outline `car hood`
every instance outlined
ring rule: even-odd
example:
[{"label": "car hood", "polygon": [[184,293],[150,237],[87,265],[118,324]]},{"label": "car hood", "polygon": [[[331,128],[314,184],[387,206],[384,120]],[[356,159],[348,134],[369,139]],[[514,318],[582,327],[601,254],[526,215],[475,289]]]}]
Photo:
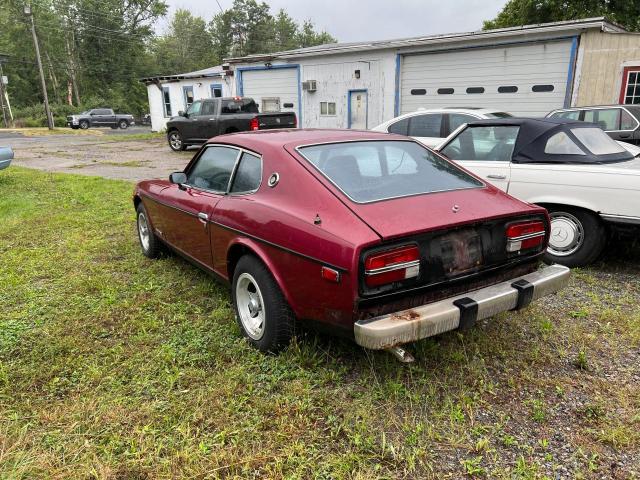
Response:
[{"label": "car hood", "polygon": [[382,238],[386,240],[466,224],[478,223],[487,220],[516,215],[523,215],[545,212],[542,208],[530,205],[514,198],[491,186],[425,194],[362,204],[348,202],[348,207]]}]

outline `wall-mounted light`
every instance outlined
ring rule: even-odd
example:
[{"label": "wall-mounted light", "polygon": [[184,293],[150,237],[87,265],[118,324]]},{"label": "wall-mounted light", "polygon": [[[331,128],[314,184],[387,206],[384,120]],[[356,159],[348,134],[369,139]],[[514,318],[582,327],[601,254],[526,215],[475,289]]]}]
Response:
[{"label": "wall-mounted light", "polygon": [[359,70],[355,70],[354,75],[356,79],[360,79],[360,70],[358,69]]}]

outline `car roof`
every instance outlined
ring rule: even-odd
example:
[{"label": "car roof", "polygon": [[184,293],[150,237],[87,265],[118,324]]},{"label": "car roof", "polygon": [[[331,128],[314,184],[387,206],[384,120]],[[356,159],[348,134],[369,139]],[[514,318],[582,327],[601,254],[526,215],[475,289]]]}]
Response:
[{"label": "car roof", "polygon": [[255,149],[260,146],[273,147],[289,146],[294,148],[303,145],[360,140],[364,141],[371,140],[390,140],[413,141],[405,136],[380,132],[361,130],[319,129],[275,129],[273,130],[263,130],[247,132],[239,132],[215,137],[209,140],[208,143],[225,143],[237,145],[251,149]]}]

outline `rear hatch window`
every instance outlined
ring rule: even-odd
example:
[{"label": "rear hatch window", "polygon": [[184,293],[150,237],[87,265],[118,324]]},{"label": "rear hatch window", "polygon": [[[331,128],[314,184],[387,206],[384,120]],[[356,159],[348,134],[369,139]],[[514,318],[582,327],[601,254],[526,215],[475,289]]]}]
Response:
[{"label": "rear hatch window", "polygon": [[239,98],[237,99],[228,99],[222,100],[221,113],[224,114],[249,113],[258,113],[258,107],[253,99],[246,99]]},{"label": "rear hatch window", "polygon": [[299,152],[347,196],[356,203],[367,203],[382,200],[431,193],[482,187],[482,182],[415,142],[401,141],[363,141],[309,146],[298,148]]}]

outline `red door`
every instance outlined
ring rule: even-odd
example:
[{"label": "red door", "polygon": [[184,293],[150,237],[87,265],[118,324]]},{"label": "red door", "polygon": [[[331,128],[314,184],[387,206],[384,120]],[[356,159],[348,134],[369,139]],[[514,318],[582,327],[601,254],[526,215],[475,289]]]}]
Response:
[{"label": "red door", "polygon": [[217,203],[223,195],[211,192],[203,191],[189,186],[181,187],[173,185],[163,192],[163,199],[173,207],[165,207],[164,217],[165,235],[166,239],[170,244],[198,262],[209,268],[213,267],[210,238],[210,230],[209,219]]}]

